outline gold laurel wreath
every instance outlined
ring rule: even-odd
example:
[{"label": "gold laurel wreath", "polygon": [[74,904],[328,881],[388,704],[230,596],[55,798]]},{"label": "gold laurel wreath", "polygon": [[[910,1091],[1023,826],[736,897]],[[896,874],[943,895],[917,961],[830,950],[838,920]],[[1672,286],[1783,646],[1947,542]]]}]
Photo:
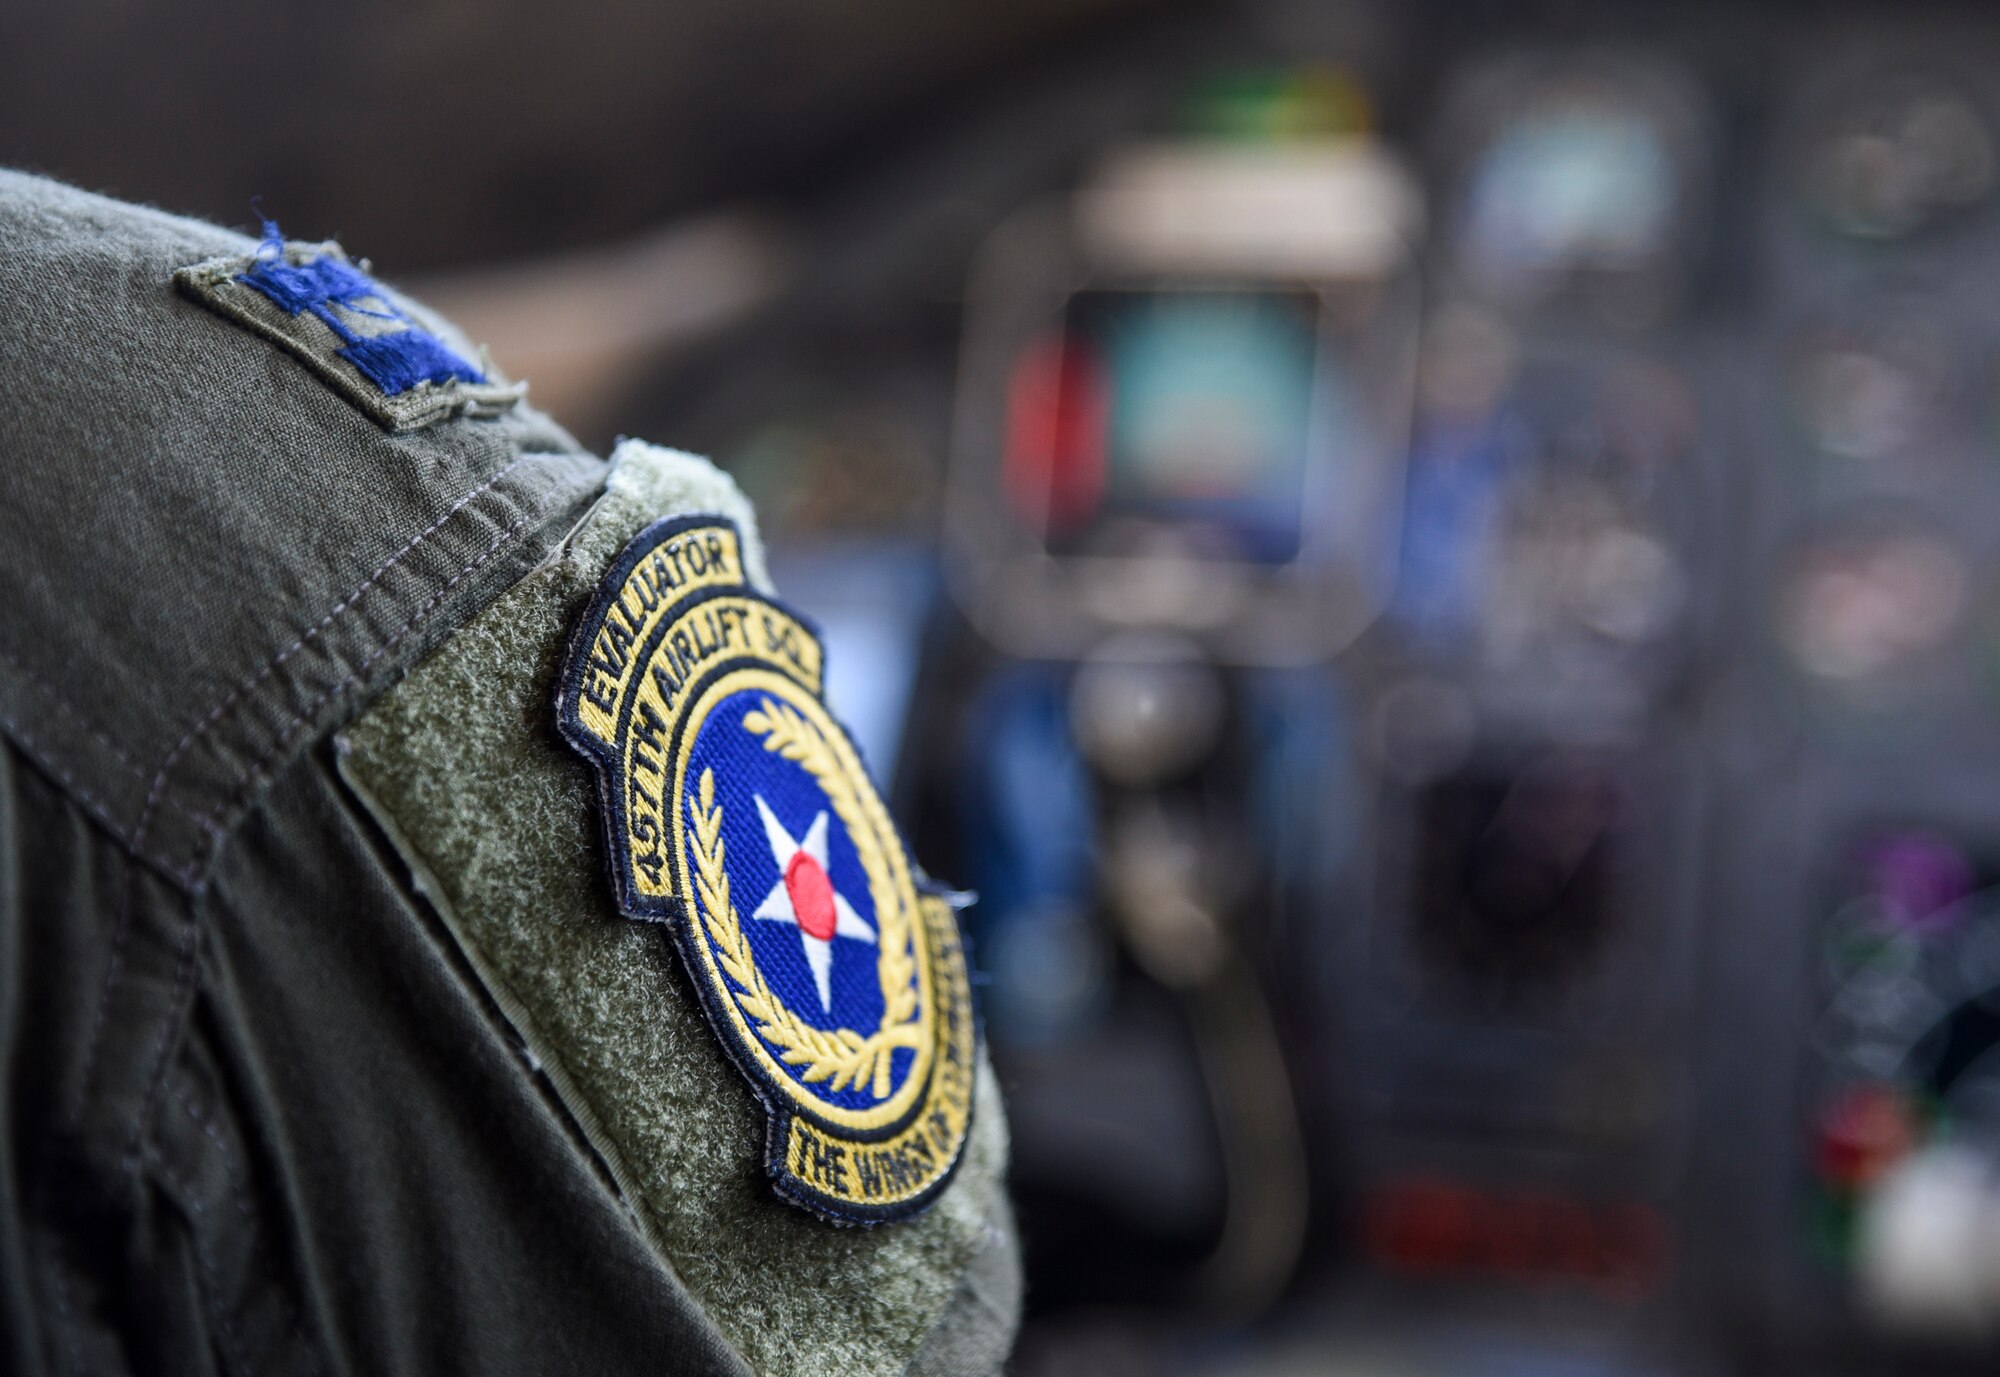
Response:
[{"label": "gold laurel wreath", "polygon": [[[737,1005],[787,1064],[803,1068],[802,1079],[809,1083],[829,1082],[835,1092],[867,1083],[877,1100],[888,1097],[893,1054],[898,1047],[918,1047],[917,995],[912,983],[914,964],[909,947],[911,915],[898,899],[898,877],[865,847],[860,848],[877,919],[878,973],[885,1004],[881,1026],[867,1038],[850,1029],[821,1030],[801,1020],[773,994],[754,960],[731,896],[721,829],[723,813],[714,799],[713,770],[703,769],[696,800],[690,800],[690,846],[704,923],[724,972],[738,985]],[[886,829],[890,823],[879,799],[863,798],[819,731],[794,711],[766,697],[761,708],[744,715],[746,729],[765,737],[765,749],[802,766],[821,788],[850,836],[859,843],[871,821]]]}]

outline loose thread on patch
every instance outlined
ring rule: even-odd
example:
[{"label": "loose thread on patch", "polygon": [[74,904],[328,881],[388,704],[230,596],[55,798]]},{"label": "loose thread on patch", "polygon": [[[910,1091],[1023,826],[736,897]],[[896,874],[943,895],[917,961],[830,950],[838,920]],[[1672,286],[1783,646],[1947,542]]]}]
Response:
[{"label": "loose thread on patch", "polygon": [[[394,396],[425,384],[485,383],[486,374],[404,313],[371,277],[337,257],[326,253],[294,265],[285,258],[283,233],[275,220],[263,219],[263,235],[250,269],[234,279],[259,292],[293,317],[309,311],[342,342],[336,352],[387,396]],[[333,307],[349,315],[407,327],[365,336],[343,320]]]}]

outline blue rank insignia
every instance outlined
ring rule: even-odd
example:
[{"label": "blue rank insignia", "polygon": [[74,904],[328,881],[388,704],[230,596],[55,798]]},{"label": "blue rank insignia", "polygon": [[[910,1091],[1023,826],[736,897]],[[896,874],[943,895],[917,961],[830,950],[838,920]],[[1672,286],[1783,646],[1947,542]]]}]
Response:
[{"label": "blue rank insignia", "polygon": [[778,1194],[836,1224],[875,1223],[919,1212],[945,1187],[961,1156],[970,1127],[977,1037],[960,934],[951,902],[914,867],[851,739],[822,702],[823,650],[812,626],[746,584],[740,533],[725,517],[700,515],[661,520],[637,535],[609,570],[572,640],[556,698],[560,730],[597,773],[612,887],[624,915],[667,925],[718,1039],[767,1110],[766,1163]]},{"label": "blue rank insignia", "polygon": [[263,243],[250,255],[216,259],[180,269],[173,280],[183,294],[287,350],[357,408],[391,433],[413,430],[458,414],[496,415],[513,406],[525,390],[498,377],[484,359],[475,362],[451,344],[408,303],[347,258],[338,245],[285,242],[272,224]]}]

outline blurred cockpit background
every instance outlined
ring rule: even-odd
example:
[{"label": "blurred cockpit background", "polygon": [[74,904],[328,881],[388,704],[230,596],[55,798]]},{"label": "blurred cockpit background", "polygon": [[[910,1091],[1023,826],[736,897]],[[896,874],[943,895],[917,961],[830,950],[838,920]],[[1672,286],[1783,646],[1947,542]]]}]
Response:
[{"label": "blurred cockpit background", "polygon": [[2000,16],[1978,6],[1038,0],[974,7],[887,0],[706,0],[566,6],[468,0],[337,8],[82,0],[0,14],[0,159],[133,199],[345,246],[456,320],[591,445],[628,433],[715,455],[759,502],[780,588],[826,629],[832,690],[929,868],[981,896],[968,915],[989,1042],[1007,1088],[1030,1289],[1019,1374],[1652,1374],[1984,1372],[2000,1366]]}]

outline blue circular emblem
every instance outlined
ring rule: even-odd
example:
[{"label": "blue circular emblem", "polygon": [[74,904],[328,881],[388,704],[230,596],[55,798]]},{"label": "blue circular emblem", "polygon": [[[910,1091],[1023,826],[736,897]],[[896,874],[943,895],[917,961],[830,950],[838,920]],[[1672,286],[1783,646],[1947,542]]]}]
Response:
[{"label": "blue circular emblem", "polygon": [[[750,921],[742,925],[744,938],[771,994],[803,1023],[824,1033],[881,1028],[887,1007],[883,986],[879,916],[859,847],[825,788],[804,766],[765,747],[770,738],[745,722],[766,725],[768,695],[753,688],[728,693],[710,709],[689,751],[691,776],[714,772],[724,868],[733,898]],[[786,1047],[758,1034],[801,1094],[835,1107],[866,1111],[881,1102],[873,1084],[836,1088],[806,1080],[809,1064],[785,1061]],[[914,1047],[896,1047],[889,1052],[883,1084],[891,1093],[906,1082],[917,1059]],[[896,975],[913,1000],[922,998],[913,967]]]}]

